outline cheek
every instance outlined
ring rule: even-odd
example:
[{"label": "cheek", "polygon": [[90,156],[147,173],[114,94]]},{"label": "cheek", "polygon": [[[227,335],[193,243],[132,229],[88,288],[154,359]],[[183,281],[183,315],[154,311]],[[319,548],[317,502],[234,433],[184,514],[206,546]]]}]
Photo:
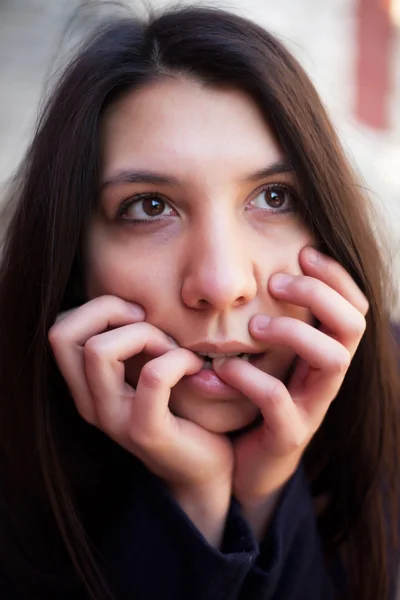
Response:
[{"label": "cheek", "polygon": [[154,319],[154,315],[160,311],[160,297],[162,301],[163,312],[170,311],[172,306],[176,304],[176,300],[179,289],[175,269],[171,266],[176,264],[164,254],[160,257],[160,252],[154,251],[150,248],[141,251],[129,244],[118,244],[98,234],[92,236],[87,246],[85,265],[85,286],[86,296],[88,300],[104,295],[114,295],[127,301],[141,305],[146,311],[146,320],[151,323]]},{"label": "cheek", "polygon": [[280,303],[279,311],[279,315],[275,316],[284,316],[291,317],[304,322],[312,325],[316,322],[315,318],[312,314],[308,308],[302,307],[287,303]]},{"label": "cheek", "polygon": [[[286,228],[282,228],[274,240],[273,248],[270,247],[271,255],[275,257],[272,264],[266,265],[267,271],[265,278],[267,285],[271,276],[276,273],[286,273],[294,276],[303,274],[299,261],[299,255],[301,250],[306,246],[314,246],[315,240],[311,234],[298,223],[294,223]],[[285,303],[281,301],[274,302],[276,312],[274,316],[289,316],[313,325],[315,320],[309,309],[289,303]]]}]

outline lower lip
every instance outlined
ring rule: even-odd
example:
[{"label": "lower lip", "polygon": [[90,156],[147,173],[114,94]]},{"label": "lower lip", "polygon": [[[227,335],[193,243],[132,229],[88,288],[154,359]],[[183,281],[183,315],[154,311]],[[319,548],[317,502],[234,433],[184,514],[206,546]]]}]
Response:
[{"label": "lower lip", "polygon": [[[194,375],[185,377],[185,381],[193,388],[204,395],[216,398],[231,398],[234,396],[242,396],[241,392],[226,383],[211,369],[203,369]],[[259,355],[257,354],[255,359],[248,361],[255,366],[262,360],[265,355],[265,353]]]}]

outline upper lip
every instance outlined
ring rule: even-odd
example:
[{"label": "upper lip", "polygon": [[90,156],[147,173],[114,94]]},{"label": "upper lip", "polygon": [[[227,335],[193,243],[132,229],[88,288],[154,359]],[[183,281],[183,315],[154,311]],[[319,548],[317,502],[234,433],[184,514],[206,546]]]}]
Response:
[{"label": "upper lip", "polygon": [[263,352],[263,350],[259,348],[255,348],[238,342],[214,343],[207,342],[205,343],[200,343],[188,348],[190,350],[194,352],[200,353],[204,353],[219,354],[223,355],[231,353],[235,353],[239,354],[243,353],[248,354],[257,354]]}]

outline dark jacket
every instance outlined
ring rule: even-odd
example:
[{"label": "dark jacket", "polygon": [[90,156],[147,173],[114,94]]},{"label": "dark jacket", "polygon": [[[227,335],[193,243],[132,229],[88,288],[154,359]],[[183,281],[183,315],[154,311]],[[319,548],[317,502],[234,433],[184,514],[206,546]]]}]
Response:
[{"label": "dark jacket", "polygon": [[[104,573],[117,600],[332,600],[336,577],[327,571],[317,529],[314,507],[301,466],[286,486],[263,543],[259,544],[245,520],[237,503],[233,499],[228,516],[223,543],[220,551],[210,546],[172,497],[162,482],[143,468],[111,525],[103,532],[98,548]],[[82,591],[77,590],[66,594],[61,585],[58,592],[38,591],[30,596],[38,599],[73,600],[84,598]],[[25,600],[25,596],[16,591],[10,583],[0,579],[0,600]]]},{"label": "dark jacket", "polygon": [[228,600],[330,600],[333,596],[334,585],[326,569],[316,523],[315,513],[309,490],[301,467],[288,484],[263,542],[259,545],[242,515],[238,504],[233,500],[228,517],[223,543],[220,552],[210,546],[172,498],[165,487],[154,477],[145,473],[142,486],[136,487],[105,542],[104,549],[109,565],[108,572],[118,600]]}]

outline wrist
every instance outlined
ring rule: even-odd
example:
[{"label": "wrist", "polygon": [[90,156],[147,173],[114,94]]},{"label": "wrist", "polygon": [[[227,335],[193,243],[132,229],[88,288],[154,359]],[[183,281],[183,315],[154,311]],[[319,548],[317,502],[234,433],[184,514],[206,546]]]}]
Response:
[{"label": "wrist", "polygon": [[259,497],[236,499],[239,501],[242,511],[244,517],[254,533],[258,541],[261,542],[265,535],[276,507],[279,501],[284,485],[282,487],[266,495]]},{"label": "wrist", "polygon": [[210,545],[216,548],[220,548],[222,541],[227,517],[231,500],[231,486],[220,482],[216,485],[210,483],[193,486],[180,485],[175,487],[172,491],[173,496],[182,509],[197,528]]},{"label": "wrist", "polygon": [[296,470],[296,466],[294,465],[287,469],[270,470],[267,480],[251,487],[250,485],[239,487],[237,481],[234,490],[234,494],[241,507],[244,516],[259,541],[264,538],[276,507],[280,500],[283,491],[287,483],[293,475]]}]

